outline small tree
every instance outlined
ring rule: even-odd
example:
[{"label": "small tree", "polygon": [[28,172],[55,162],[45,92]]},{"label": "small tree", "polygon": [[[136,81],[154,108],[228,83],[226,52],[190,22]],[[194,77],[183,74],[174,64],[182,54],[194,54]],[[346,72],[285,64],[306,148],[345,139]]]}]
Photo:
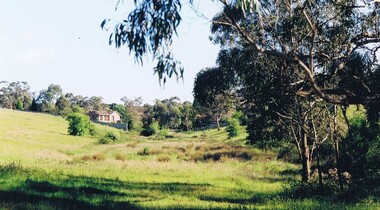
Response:
[{"label": "small tree", "polygon": [[23,103],[18,99],[16,103],[16,109],[19,110],[23,110]]},{"label": "small tree", "polygon": [[232,118],[228,120],[228,127],[226,129],[228,133],[229,138],[235,137],[238,136],[240,128],[240,125],[238,120],[234,118]]},{"label": "small tree", "polygon": [[70,135],[78,136],[82,136],[93,131],[93,126],[90,121],[89,117],[80,113],[73,113],[69,115],[68,115],[66,119],[69,123],[68,131]]}]

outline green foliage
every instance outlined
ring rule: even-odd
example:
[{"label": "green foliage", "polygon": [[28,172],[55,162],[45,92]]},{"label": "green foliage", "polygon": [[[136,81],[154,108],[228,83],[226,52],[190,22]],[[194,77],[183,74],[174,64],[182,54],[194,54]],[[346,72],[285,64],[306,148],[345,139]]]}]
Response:
[{"label": "green foliage", "polygon": [[228,121],[228,125],[226,129],[226,130],[228,133],[229,138],[235,137],[239,135],[240,125],[238,120],[234,118],[230,118]]},{"label": "green foliage", "polygon": [[368,167],[367,169],[369,177],[366,177],[369,179],[369,183],[375,183],[376,186],[376,183],[378,188],[379,186],[379,184],[377,180],[380,180],[380,135],[378,135],[375,141],[370,145],[368,150],[366,154],[366,158],[368,163]]},{"label": "green foliage", "polygon": [[[170,45],[172,42],[173,35],[177,33],[177,27],[181,21],[181,17],[179,11],[182,6],[181,0],[167,1],[152,1],[135,1],[135,7],[123,21],[117,21],[118,23],[113,27],[114,31],[110,34],[109,44],[113,45],[117,48],[124,46],[128,47],[130,51],[134,53],[135,59],[142,64],[143,57],[148,53],[152,53],[154,58],[158,60],[157,64],[154,70],[157,74],[160,80],[166,81],[166,77],[170,78],[173,74],[180,78],[183,73],[183,68],[181,68],[180,62],[174,60]],[[104,29],[106,24],[110,22],[110,19],[105,19],[100,26]]]},{"label": "green foliage", "polygon": [[157,134],[158,134],[159,130],[160,130],[159,125],[160,124],[156,121],[153,122],[145,128],[144,129],[143,128],[142,135],[147,136],[151,136]]},{"label": "green foliage", "polygon": [[240,125],[247,125],[248,119],[248,117],[241,111],[236,111],[232,116],[232,118],[234,118],[238,120],[239,120]]},{"label": "green foliage", "polygon": [[165,128],[163,128],[160,130],[159,131],[157,134],[166,138],[169,137],[169,130]]},{"label": "green foliage", "polygon": [[99,140],[98,141],[99,144],[109,144],[110,142],[114,142],[121,139],[121,138],[120,134],[114,131],[109,131],[104,134],[103,133],[105,132],[98,132],[100,131],[96,132],[95,133],[96,136],[101,136]]},{"label": "green foliage", "polygon": [[69,114],[66,119],[69,123],[68,132],[70,135],[78,136],[82,136],[91,132],[93,132],[93,126],[88,116],[78,113],[71,113],[73,114]]},{"label": "green foliage", "polygon": [[379,183],[374,180],[378,180],[380,172],[378,163],[380,154],[379,143],[380,135],[376,132],[377,128],[371,127],[363,114],[350,118],[350,127],[349,132],[347,136],[343,141],[342,149],[345,153],[351,165],[350,170],[355,185],[366,186],[368,190],[374,190],[380,187]]},{"label": "green foliage", "polygon": [[57,114],[63,116],[67,116],[68,114],[72,113],[72,111],[70,103],[64,95],[61,95],[60,99],[59,97],[55,105],[55,109]]},{"label": "green foliage", "polygon": [[205,69],[200,71],[196,76],[194,83],[193,91],[194,95],[194,102],[200,114],[207,116],[207,121],[216,123],[219,130],[220,127],[220,122],[225,116],[232,108],[235,100],[233,92],[232,93],[233,86],[236,82],[236,78],[233,71],[226,70],[223,65],[223,67],[218,67]]},{"label": "green foliage", "polygon": [[48,89],[41,90],[40,93],[37,98],[36,101],[38,105],[38,110],[42,112],[46,112],[55,113],[55,104],[58,99],[62,94],[62,90],[60,86],[61,85],[50,84],[48,87]]},{"label": "green foliage", "polygon": [[18,99],[16,103],[16,109],[19,110],[23,110],[24,108],[22,103],[21,100]]},{"label": "green foliage", "polygon": [[77,113],[85,114],[85,112],[84,108],[81,107],[77,105],[74,105],[72,108],[72,112]]}]

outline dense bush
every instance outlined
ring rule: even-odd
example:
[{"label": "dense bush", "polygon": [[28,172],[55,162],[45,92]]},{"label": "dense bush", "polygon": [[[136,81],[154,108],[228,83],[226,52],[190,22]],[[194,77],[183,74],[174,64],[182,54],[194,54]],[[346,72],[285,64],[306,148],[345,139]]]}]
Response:
[{"label": "dense bush", "polygon": [[85,115],[78,113],[73,113],[69,115],[68,115],[66,119],[69,123],[68,132],[70,135],[78,136],[82,136],[86,134],[90,134],[94,131],[94,127],[90,121],[89,117]]},{"label": "dense bush", "polygon": [[367,159],[367,154],[370,150],[369,149],[376,141],[376,134],[372,131],[364,117],[355,117],[350,120],[351,127],[347,136],[343,141],[342,148],[343,152],[347,154],[351,160],[351,168],[350,172],[352,173],[354,180],[359,181],[364,180],[367,175],[370,175],[367,170],[370,166]]},{"label": "dense bush", "polygon": [[[120,134],[119,134],[116,132],[107,132],[106,134],[100,135],[101,137],[98,142],[100,144],[107,144],[113,141],[121,140],[120,139]],[[99,135],[98,133],[97,135]]]},{"label": "dense bush", "polygon": [[158,133],[160,129],[159,128],[159,124],[156,120],[156,122],[153,122],[145,128],[144,127],[143,131],[140,133],[145,136],[149,136],[154,135]]}]

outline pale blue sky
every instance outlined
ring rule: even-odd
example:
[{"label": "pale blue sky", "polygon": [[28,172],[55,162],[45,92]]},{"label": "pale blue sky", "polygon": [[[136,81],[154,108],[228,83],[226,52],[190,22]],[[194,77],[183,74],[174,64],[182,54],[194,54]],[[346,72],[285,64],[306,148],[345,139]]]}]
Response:
[{"label": "pale blue sky", "polygon": [[[192,90],[194,78],[197,72],[203,68],[214,66],[219,47],[212,44],[209,40],[209,23],[206,19],[198,17],[193,10],[185,6],[183,10],[183,20],[179,32],[179,38],[175,40],[173,50],[176,56],[182,63],[185,68],[185,74],[184,83],[173,78],[167,82],[164,88],[159,86],[158,77],[153,75],[152,64],[146,61],[143,67],[135,63],[133,57],[126,48],[122,49],[116,49],[108,44],[109,33],[100,30],[100,24],[104,18],[119,18],[126,12],[125,6],[121,5],[119,12],[115,13],[116,0],[0,0],[0,81],[26,81],[30,84],[32,91],[38,91],[46,88],[52,83],[61,85],[63,91],[85,96],[102,96],[107,103],[115,102],[119,103],[123,95],[132,98],[142,96],[144,103],[152,103],[154,99],[162,99],[177,95],[183,101],[188,100],[193,101]],[[211,18],[218,10],[218,6],[211,1],[201,0],[199,7],[205,16]]]}]

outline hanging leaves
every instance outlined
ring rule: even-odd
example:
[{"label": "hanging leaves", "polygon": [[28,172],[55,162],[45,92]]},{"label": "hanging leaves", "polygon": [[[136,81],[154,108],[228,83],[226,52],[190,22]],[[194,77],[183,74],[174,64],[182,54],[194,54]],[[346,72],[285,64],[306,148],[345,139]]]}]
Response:
[{"label": "hanging leaves", "polygon": [[[110,36],[108,44],[113,45],[117,48],[124,46],[128,47],[129,51],[134,54],[136,62],[143,64],[142,58],[150,52],[155,60],[157,60],[157,64],[153,71],[159,76],[160,83],[162,79],[166,83],[166,77],[170,77],[176,75],[177,79],[183,76],[183,69],[180,64],[180,62],[175,60],[170,48],[172,43],[173,35],[177,35],[177,28],[181,21],[180,12],[182,5],[180,0],[172,0],[168,1],[156,0],[149,0],[139,1],[135,0],[135,9],[130,13],[126,19],[121,22],[116,24],[113,31]],[[104,30],[110,19],[105,19],[101,24],[101,28]]]}]

